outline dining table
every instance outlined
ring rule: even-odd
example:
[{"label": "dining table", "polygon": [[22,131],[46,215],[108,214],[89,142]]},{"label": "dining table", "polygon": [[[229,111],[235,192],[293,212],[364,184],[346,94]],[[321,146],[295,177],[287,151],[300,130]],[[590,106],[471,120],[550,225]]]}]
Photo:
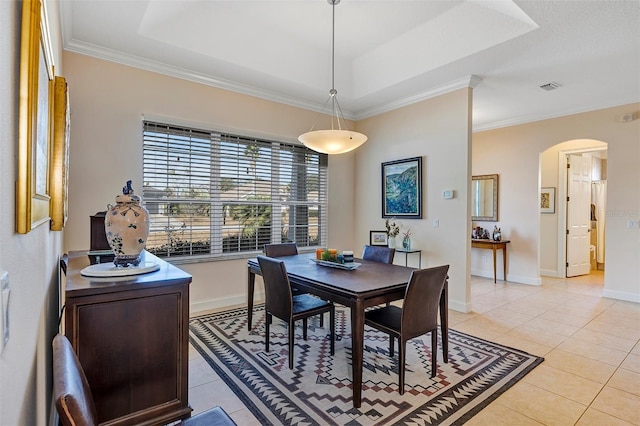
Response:
[{"label": "dining table", "polygon": [[[362,379],[365,309],[390,302],[403,299],[412,272],[416,268],[359,259],[353,259],[358,268],[348,269],[335,265],[329,266],[315,261],[315,254],[298,254],[298,255],[278,257],[284,262],[291,285],[302,291],[350,308],[352,349],[353,407],[360,408],[362,400]],[[441,293],[439,309],[444,363],[448,363],[448,278]],[[256,257],[248,260],[248,330],[252,328],[254,302],[255,276],[262,274]]]}]

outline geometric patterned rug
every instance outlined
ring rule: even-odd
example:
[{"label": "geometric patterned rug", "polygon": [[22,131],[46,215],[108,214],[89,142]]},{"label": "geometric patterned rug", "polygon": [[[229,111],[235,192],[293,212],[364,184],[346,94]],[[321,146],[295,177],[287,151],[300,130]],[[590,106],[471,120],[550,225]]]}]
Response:
[{"label": "geometric patterned rug", "polygon": [[542,362],[542,358],[449,329],[449,363],[443,363],[440,342],[438,346],[438,367],[436,377],[430,378],[431,340],[429,334],[407,342],[407,361],[404,396],[398,393],[398,369],[397,346],[393,359],[388,356],[388,336],[365,326],[362,401],[360,409],[352,405],[350,317],[348,308],[336,306],[336,332],[335,355],[329,355],[328,315],[325,315],[324,327],[320,329],[317,316],[309,320],[307,342],[302,339],[301,320],[296,326],[294,370],[288,368],[287,324],[275,318],[271,326],[270,353],[264,351],[264,304],[254,308],[253,331],[247,331],[247,309],[235,309],[190,319],[190,342],[263,425],[461,425]]}]

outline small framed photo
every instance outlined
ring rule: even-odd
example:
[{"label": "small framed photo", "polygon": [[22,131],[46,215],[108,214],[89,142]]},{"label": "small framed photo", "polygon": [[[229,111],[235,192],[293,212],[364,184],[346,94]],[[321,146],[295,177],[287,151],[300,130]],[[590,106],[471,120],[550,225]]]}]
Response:
[{"label": "small framed photo", "polygon": [[370,231],[370,245],[373,246],[387,246],[388,242],[387,235],[386,231]]},{"label": "small framed photo", "polygon": [[551,213],[551,214],[555,213],[555,187],[548,187],[546,188],[541,188],[540,203],[540,212],[543,213]]}]

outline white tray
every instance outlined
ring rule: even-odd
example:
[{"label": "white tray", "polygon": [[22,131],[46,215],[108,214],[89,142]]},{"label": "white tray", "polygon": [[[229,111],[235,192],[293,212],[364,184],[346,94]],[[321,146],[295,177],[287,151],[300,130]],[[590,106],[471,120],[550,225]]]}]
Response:
[{"label": "white tray", "polygon": [[119,277],[143,274],[159,270],[161,268],[158,264],[151,262],[141,262],[138,266],[118,267],[112,262],[106,262],[108,263],[103,263],[91,265],[81,270],[81,275],[89,277]]},{"label": "white tray", "polygon": [[309,259],[319,265],[336,268],[338,269],[349,270],[354,270],[361,266],[361,263],[357,263],[355,262],[340,264],[342,263],[332,262],[323,260],[313,259]]}]

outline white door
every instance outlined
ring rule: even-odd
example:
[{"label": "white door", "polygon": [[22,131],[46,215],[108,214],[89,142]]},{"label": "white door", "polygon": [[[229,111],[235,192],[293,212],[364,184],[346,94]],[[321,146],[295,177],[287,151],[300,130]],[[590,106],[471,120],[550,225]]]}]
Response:
[{"label": "white door", "polygon": [[567,277],[589,274],[590,270],[590,211],[591,189],[591,158],[574,155],[568,155],[568,167],[567,174],[568,178],[567,187],[568,198],[567,203],[567,258],[566,273]]}]

